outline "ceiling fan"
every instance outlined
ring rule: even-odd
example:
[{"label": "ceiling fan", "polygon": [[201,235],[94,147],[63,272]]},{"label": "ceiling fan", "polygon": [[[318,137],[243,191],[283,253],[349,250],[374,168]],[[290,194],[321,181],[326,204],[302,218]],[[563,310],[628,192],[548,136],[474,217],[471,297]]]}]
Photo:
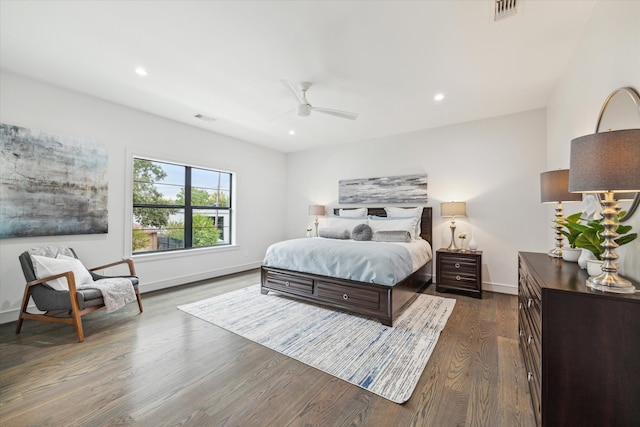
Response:
[{"label": "ceiling fan", "polygon": [[330,115],[351,120],[355,120],[359,115],[356,113],[349,112],[326,108],[312,106],[306,99],[306,93],[313,83],[307,82],[301,82],[298,87],[295,86],[290,82],[284,79],[280,82],[294,94],[298,102],[297,112],[298,116],[305,117],[310,115],[312,111]]}]

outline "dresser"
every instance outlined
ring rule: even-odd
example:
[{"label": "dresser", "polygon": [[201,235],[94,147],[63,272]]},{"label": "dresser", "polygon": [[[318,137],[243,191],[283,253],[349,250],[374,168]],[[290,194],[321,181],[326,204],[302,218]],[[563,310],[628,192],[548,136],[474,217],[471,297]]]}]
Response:
[{"label": "dresser", "polygon": [[446,249],[440,249],[436,251],[436,290],[439,292],[456,291],[464,293],[478,298],[482,297],[482,251],[454,251]]},{"label": "dresser", "polygon": [[[520,252],[518,258],[519,268],[518,313],[519,339],[526,369],[532,402],[538,425],[551,427],[560,426],[613,426],[617,427],[640,426],[640,294],[618,294],[596,291],[586,286],[587,273],[577,265],[540,253]],[[635,287],[640,290],[640,283],[634,282]]]}]

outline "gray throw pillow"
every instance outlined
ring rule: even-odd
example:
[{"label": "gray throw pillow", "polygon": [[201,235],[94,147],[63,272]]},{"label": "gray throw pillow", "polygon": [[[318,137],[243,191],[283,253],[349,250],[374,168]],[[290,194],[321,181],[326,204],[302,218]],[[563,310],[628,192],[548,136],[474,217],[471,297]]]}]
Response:
[{"label": "gray throw pillow", "polygon": [[349,239],[349,231],[345,229],[324,227],[319,229],[319,237],[335,239]]},{"label": "gray throw pillow", "polygon": [[373,241],[382,242],[411,242],[411,236],[409,232],[402,230],[396,231],[378,231],[373,234]]},{"label": "gray throw pillow", "polygon": [[360,241],[367,241],[371,240],[372,236],[372,229],[366,224],[360,224],[353,228],[351,235],[353,240]]}]

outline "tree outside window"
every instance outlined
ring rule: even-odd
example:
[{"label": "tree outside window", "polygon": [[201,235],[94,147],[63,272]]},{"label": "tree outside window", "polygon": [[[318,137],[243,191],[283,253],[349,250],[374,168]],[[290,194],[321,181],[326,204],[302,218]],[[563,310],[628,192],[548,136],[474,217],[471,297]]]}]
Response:
[{"label": "tree outside window", "polygon": [[133,253],[156,252],[231,244],[231,173],[222,172],[137,158],[134,158],[133,177],[133,212],[132,249]]}]

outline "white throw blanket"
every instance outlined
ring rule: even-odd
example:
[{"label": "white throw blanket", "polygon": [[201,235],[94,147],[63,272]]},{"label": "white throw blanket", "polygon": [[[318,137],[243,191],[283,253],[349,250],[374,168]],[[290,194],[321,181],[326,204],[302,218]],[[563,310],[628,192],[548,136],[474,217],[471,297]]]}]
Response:
[{"label": "white throw blanket", "polygon": [[98,280],[88,284],[83,284],[76,287],[79,289],[86,289],[90,288],[99,290],[102,294],[107,312],[112,312],[122,307],[128,303],[136,300],[136,296],[134,290],[131,280],[127,278],[119,278],[107,278]]}]

